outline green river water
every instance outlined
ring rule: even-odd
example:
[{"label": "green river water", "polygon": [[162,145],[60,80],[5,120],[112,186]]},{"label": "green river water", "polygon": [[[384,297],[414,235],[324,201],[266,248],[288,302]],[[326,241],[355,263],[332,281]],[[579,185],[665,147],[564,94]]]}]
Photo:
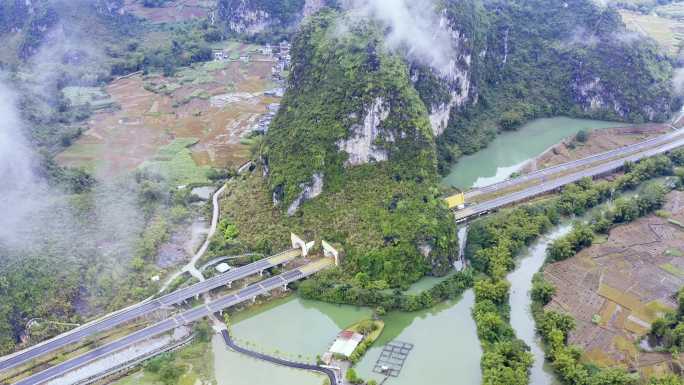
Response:
[{"label": "green river water", "polygon": [[554,240],[568,233],[572,229],[571,225],[566,223],[555,228],[526,249],[518,260],[516,269],[506,277],[511,284],[511,288],[509,300],[511,311],[510,321],[517,337],[523,340],[530,348],[535,360],[530,372],[530,385],[555,385],[559,383],[552,374],[552,370],[544,359],[544,354],[540,337],[536,334],[534,320],[531,313],[531,301],[529,292],[533,275],[538,272],[544,263],[547,246]]},{"label": "green river water", "polygon": [[[390,379],[384,383],[391,385],[415,385],[420,384],[443,385],[476,385],[481,382],[480,361],[482,353],[471,311],[474,301],[473,291],[469,290],[458,300],[441,304],[431,309],[413,313],[391,312],[383,317],[386,325],[382,335],[355,368],[361,378],[374,378],[380,381],[383,377],[371,372],[384,344],[393,340],[413,343],[414,347],[408,357],[399,377]],[[232,321],[233,334],[239,342],[257,350],[295,359],[313,362],[316,355],[324,353],[341,330],[359,320],[370,317],[371,309],[337,305],[305,300],[294,295],[289,298],[275,301],[260,309],[238,313]],[[491,183],[506,177],[527,160],[536,156],[561,139],[582,129],[613,127],[620,124],[565,118],[535,120],[517,131],[502,134],[486,149],[474,155],[462,159],[444,181],[462,188]],[[508,277],[511,283],[511,323],[517,335],[530,346],[535,357],[535,364],[531,371],[531,385],[553,385],[557,384],[544,362],[540,342],[535,334],[533,320],[531,316],[529,292],[532,276],[543,264],[547,243],[569,231],[569,225],[560,225],[524,251],[518,260],[518,267]],[[321,385],[324,377],[307,372],[277,366],[248,358],[228,350],[218,335],[213,339],[217,385]],[[413,293],[430,288],[442,279],[425,277],[408,290]]]},{"label": "green river water", "polygon": [[452,168],[449,174],[443,180],[445,184],[465,190],[471,187],[481,187],[501,181],[520,169],[528,160],[537,156],[564,138],[572,135],[583,129],[589,130],[593,129],[624,126],[624,123],[620,123],[562,117],[554,117],[535,120],[526,124],[517,130],[505,132],[499,135],[490,143],[488,147],[474,154],[462,157]]}]

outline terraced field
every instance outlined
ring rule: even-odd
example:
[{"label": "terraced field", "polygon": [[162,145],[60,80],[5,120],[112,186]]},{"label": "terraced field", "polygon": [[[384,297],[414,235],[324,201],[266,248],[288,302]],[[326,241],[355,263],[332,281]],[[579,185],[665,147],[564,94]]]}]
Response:
[{"label": "terraced field", "polygon": [[656,13],[663,16],[681,20],[684,20],[684,2],[678,1],[679,2],[674,2],[666,5],[662,5],[655,8]]},{"label": "terraced field", "polygon": [[244,56],[249,53],[250,61],[230,60],[202,63],[179,70],[174,76],[167,77],[160,74],[143,75],[139,74],[117,80],[105,87],[107,99],[95,90],[73,90],[72,97],[80,103],[87,103],[89,95],[93,103],[100,100],[115,103],[116,107],[96,112],[88,123],[88,130],[56,159],[60,164],[87,168],[101,177],[115,176],[141,167],[152,167],[179,184],[205,181],[207,167],[231,167],[243,163],[249,155],[247,136],[260,117],[267,112],[269,104],[278,103],[279,98],[264,95],[264,91],[277,87],[271,80],[273,60],[254,51],[257,47],[231,42],[226,50],[231,55]]},{"label": "terraced field", "polygon": [[[617,365],[639,370],[645,376],[665,370],[672,365],[673,358],[671,354],[641,351],[637,345],[639,338],[648,332],[653,321],[665,312],[677,307],[673,296],[684,283],[684,275],[680,274],[684,267],[684,231],[663,217],[652,215],[611,230],[609,237],[567,260],[547,265],[544,270],[544,277],[556,286],[557,292],[548,307],[571,314],[575,319],[577,326],[570,336],[570,343],[581,346],[584,350],[586,359],[602,365]],[[684,218],[684,193],[676,191],[669,194],[662,214],[667,213],[677,220]]]},{"label": "terraced field", "polygon": [[[627,27],[632,30],[652,38],[662,46],[665,51],[674,56],[677,55],[682,47],[682,41],[684,38],[684,22],[682,18],[684,14],[680,15],[679,11],[670,14],[663,13],[643,14],[625,10],[621,10],[620,14]],[[682,7],[678,3],[676,7]]]}]

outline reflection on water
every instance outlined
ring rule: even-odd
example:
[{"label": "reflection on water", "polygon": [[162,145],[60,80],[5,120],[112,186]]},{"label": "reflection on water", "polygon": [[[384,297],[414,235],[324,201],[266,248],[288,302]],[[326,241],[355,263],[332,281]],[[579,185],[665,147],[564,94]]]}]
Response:
[{"label": "reflection on water", "polygon": [[473,187],[485,186],[506,179],[514,172],[519,171],[528,160],[537,156],[564,138],[572,135],[583,129],[594,129],[620,126],[625,124],[611,122],[561,117],[534,120],[515,131],[505,132],[499,135],[490,143],[488,147],[474,154],[462,157],[452,168],[448,176],[444,178],[443,182],[448,185],[457,187],[464,190]]},{"label": "reflection on water", "polygon": [[[240,344],[250,343],[248,348],[299,361],[315,362],[316,355],[324,353],[336,336],[342,329],[362,319],[371,317],[372,313],[371,309],[348,306],[341,306],[315,301],[304,300],[294,296],[272,301],[264,306],[237,313],[231,318],[233,335]],[[227,349],[221,338],[213,340],[215,360],[215,373],[219,385],[321,385],[326,378],[315,373],[283,367],[250,358]]]},{"label": "reflection on water", "polygon": [[[382,378],[372,375],[371,371],[381,346],[394,339],[415,343],[400,378],[393,379],[386,384],[452,384],[453,377],[447,373],[457,367],[464,384],[480,384],[479,362],[481,351],[474,323],[470,314],[474,299],[473,291],[467,291],[461,300],[442,304],[428,310],[411,313],[391,312],[384,317],[386,326],[380,338],[358,365],[357,371],[363,378]],[[372,315],[371,309],[348,306],[340,306],[314,301],[304,300],[294,296],[287,299],[279,300],[261,309],[239,313],[233,319],[232,329],[236,338],[242,341],[249,341],[251,347],[261,351],[287,355],[296,360],[314,360],[315,356],[324,352],[335,337],[343,328]],[[322,384],[323,377],[308,372],[285,368],[251,359],[227,350],[220,339],[215,339],[214,344],[216,374],[219,385],[262,385],[270,384],[295,385]],[[437,278],[430,278],[423,284],[427,288],[441,280]]]},{"label": "reflection on water", "polygon": [[536,334],[535,323],[531,313],[531,300],[530,293],[532,276],[539,271],[545,260],[547,246],[556,239],[568,233],[572,227],[569,223],[557,227],[532,245],[520,255],[520,259],[515,271],[509,274],[507,278],[511,284],[510,297],[509,301],[511,309],[511,325],[515,331],[517,337],[521,339],[529,346],[534,357],[534,363],[530,373],[530,385],[554,385],[559,384],[552,372],[552,368],[546,363],[541,338]]},{"label": "reflection on water", "polygon": [[315,301],[305,300],[291,295],[288,299],[278,301],[266,310],[255,313],[243,315],[234,319],[232,329],[236,338],[246,340],[267,351],[277,351],[297,355],[314,360],[317,354],[321,354],[327,350],[328,346],[342,329],[365,318],[370,318],[373,312],[369,309],[351,306],[343,306]]},{"label": "reflection on water", "polygon": [[481,383],[480,358],[482,353],[474,322],[471,316],[471,309],[474,303],[474,293],[469,289],[460,300],[442,304],[428,310],[412,313],[393,312],[384,317],[386,326],[380,338],[357,365],[357,373],[365,379],[375,378],[379,382],[384,376],[372,372],[375,363],[379,356],[383,346],[390,341],[395,340],[414,344],[399,377],[390,379],[386,384],[397,385],[431,384],[438,385],[456,384],[473,385]]},{"label": "reflection on water", "polygon": [[225,344],[221,335],[218,334],[213,336],[212,342],[214,357],[214,366],[217,385],[320,385],[324,382],[324,377],[314,373],[280,366],[246,357],[229,349]]}]

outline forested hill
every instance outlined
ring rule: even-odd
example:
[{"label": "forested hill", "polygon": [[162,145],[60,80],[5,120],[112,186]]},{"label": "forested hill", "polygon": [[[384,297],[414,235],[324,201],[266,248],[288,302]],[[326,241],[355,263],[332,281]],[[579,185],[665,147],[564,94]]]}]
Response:
[{"label": "forested hill", "polygon": [[217,0],[217,18],[228,31],[250,37],[255,37],[267,40],[275,38],[284,38],[295,29],[304,18],[313,14],[325,6],[332,7],[338,7],[338,0]]},{"label": "forested hill", "polygon": [[[132,16],[123,12],[124,0],[35,0],[31,1],[17,0],[0,1],[0,32],[4,45],[0,53],[0,62],[13,62],[12,54],[23,60],[27,59],[36,53],[40,46],[51,39],[50,34],[55,34],[55,28],[58,24],[63,23],[62,28],[72,28],[76,25],[83,25],[83,20],[89,18],[90,32],[101,38],[104,33],[111,35],[104,38],[108,41],[116,39],[118,34],[124,33],[122,27],[135,21]],[[105,23],[107,27],[118,26],[113,28],[103,31]]]},{"label": "forested hill", "polygon": [[608,8],[599,8],[589,0],[554,1],[548,0],[441,1],[442,10],[433,28],[443,30],[451,39],[449,69],[417,64],[421,60],[397,47],[389,48],[385,38],[387,27],[376,21],[353,21],[344,10],[325,9],[304,22],[294,41],[289,86],[280,110],[267,135],[262,156],[271,201],[287,216],[299,219],[294,222],[319,236],[342,244],[348,253],[346,273],[354,274],[361,272],[392,285],[403,285],[427,272],[440,273],[446,270],[456,254],[455,230],[439,200],[438,173],[463,154],[481,149],[499,130],[514,129],[533,117],[557,115],[583,116],[636,122],[666,119],[676,105],[671,88],[672,65],[646,38],[626,33],[617,13]]},{"label": "forested hill", "polygon": [[672,65],[655,43],[640,35],[626,31],[618,13],[613,9],[600,7],[590,0],[551,1],[547,0],[446,1],[444,16],[448,30],[454,34],[455,66],[449,74],[438,73],[420,68],[415,69],[416,85],[432,116],[450,116],[447,123],[435,131],[445,133],[438,139],[441,171],[445,171],[449,163],[464,153],[471,153],[485,146],[497,130],[514,129],[531,118],[560,114],[635,122],[664,121],[679,104],[674,98],[671,85]]},{"label": "forested hill", "polygon": [[363,271],[373,280],[381,280],[395,286],[412,282],[428,272],[441,273],[447,271],[457,252],[454,224],[438,196],[435,146],[426,110],[410,81],[408,67],[400,56],[390,53],[383,47],[382,36],[378,29],[367,24],[354,24],[350,33],[332,37],[339,15],[333,11],[324,11],[308,21],[297,35],[292,48],[293,63],[289,87],[278,114],[267,134],[264,159],[269,171],[268,182],[273,200],[288,215],[298,217],[305,223],[324,223],[322,227],[310,229],[327,240],[343,244],[347,254],[347,265],[351,273]]}]

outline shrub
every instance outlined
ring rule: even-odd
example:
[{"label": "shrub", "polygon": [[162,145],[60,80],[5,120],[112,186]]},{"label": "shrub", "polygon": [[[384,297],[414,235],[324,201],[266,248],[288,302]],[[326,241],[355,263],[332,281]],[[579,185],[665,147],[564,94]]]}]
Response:
[{"label": "shrub", "polygon": [[578,131],[576,135],[575,136],[575,140],[578,142],[583,143],[587,142],[587,141],[589,137],[589,133],[587,130],[583,129],[579,131]]},{"label": "shrub", "polygon": [[358,384],[363,382],[357,375],[354,369],[353,368],[349,368],[346,373],[345,377],[347,381],[353,384]]},{"label": "shrub", "polygon": [[545,280],[542,273],[536,273],[533,278],[532,284],[531,294],[531,298],[536,302],[546,305],[552,298],[555,293],[555,287],[551,284]]}]

